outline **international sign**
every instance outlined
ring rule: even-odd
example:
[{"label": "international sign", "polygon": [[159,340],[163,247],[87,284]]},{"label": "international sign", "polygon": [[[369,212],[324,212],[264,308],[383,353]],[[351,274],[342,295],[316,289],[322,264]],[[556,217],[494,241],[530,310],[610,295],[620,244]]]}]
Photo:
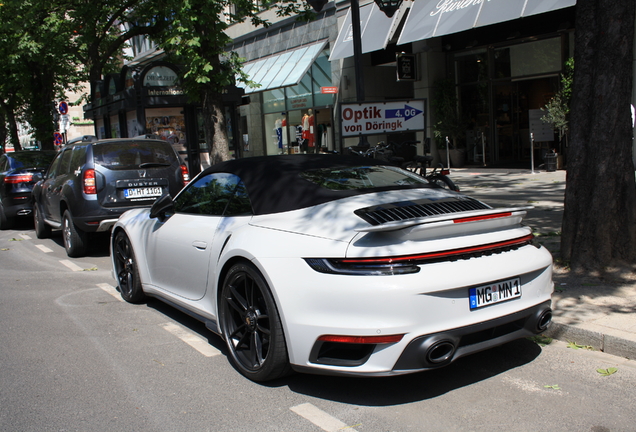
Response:
[{"label": "international sign", "polygon": [[347,137],[363,135],[370,135],[388,133],[425,130],[425,106],[426,100],[410,100],[406,101],[398,101],[367,103],[341,104],[341,114],[342,136]]}]

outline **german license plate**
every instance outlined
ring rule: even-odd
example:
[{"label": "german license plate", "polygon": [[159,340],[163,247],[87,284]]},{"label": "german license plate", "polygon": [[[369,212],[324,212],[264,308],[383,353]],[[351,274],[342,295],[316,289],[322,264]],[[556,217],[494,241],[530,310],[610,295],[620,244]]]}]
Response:
[{"label": "german license plate", "polygon": [[475,288],[470,288],[469,292],[470,308],[471,310],[521,297],[521,286],[519,278],[514,278]]},{"label": "german license plate", "polygon": [[153,197],[162,196],[162,187],[146,187],[144,188],[136,188],[124,189],[124,194],[125,198],[130,199]]}]

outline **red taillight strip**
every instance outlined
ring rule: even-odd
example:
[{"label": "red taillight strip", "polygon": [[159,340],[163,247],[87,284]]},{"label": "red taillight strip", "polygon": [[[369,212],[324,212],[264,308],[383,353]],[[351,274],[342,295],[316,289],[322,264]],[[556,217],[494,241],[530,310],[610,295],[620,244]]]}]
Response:
[{"label": "red taillight strip", "polygon": [[5,177],[4,182],[10,184],[16,184],[21,183],[30,182],[34,179],[32,174],[23,174],[21,175],[10,175]]},{"label": "red taillight strip", "polygon": [[505,213],[500,213],[484,215],[454,219],[453,222],[456,223],[460,223],[478,221],[493,219],[505,217],[508,217],[512,215],[512,212],[503,212]]},{"label": "red taillight strip", "polygon": [[465,248],[456,249],[445,251],[397,257],[360,259],[346,259],[340,260],[340,262],[349,264],[354,263],[361,263],[386,264],[397,263],[407,261],[413,261],[430,259],[447,257],[455,255],[459,255],[466,254],[522,244],[529,242],[534,238],[533,234],[530,234],[516,239]]},{"label": "red taillight strip", "polygon": [[331,335],[323,335],[318,338],[319,341],[332,342],[344,343],[359,344],[384,344],[397,343],[403,338],[404,334],[400,334],[396,335],[376,336],[353,336]]}]

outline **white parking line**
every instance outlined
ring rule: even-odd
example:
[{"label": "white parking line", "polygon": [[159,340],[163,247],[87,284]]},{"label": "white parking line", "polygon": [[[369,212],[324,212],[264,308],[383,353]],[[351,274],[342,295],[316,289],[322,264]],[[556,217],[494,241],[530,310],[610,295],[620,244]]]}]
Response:
[{"label": "white parking line", "polygon": [[20,238],[21,237],[25,240],[30,240],[32,239],[29,235],[25,234],[20,234]]},{"label": "white parking line", "polygon": [[208,343],[208,341],[184,328],[173,323],[166,323],[161,325],[165,330],[171,333],[207,357],[212,357],[221,354],[221,352]]},{"label": "white parking line", "polygon": [[124,302],[120,294],[116,289],[116,288],[106,283],[99,283],[101,284],[97,284],[97,286],[107,293],[111,295],[121,302]]},{"label": "white parking line", "polygon": [[44,245],[40,244],[36,244],[35,247],[41,250],[42,252],[47,253],[52,253],[53,251],[53,250],[49,248]]},{"label": "white parking line", "polygon": [[68,260],[60,260],[61,265],[62,264],[73,271],[77,272],[78,271],[83,271],[84,269],[78,266],[72,262]]},{"label": "white parking line", "polygon": [[305,403],[291,408],[289,409],[309,421],[323,430],[329,432],[336,432],[340,431],[353,432],[357,431],[351,427],[349,427],[344,423],[309,403]]}]

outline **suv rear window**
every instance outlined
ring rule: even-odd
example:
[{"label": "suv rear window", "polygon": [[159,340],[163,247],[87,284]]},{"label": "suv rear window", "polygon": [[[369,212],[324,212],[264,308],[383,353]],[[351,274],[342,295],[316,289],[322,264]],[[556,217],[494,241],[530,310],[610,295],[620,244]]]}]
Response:
[{"label": "suv rear window", "polygon": [[113,142],[94,145],[93,150],[93,156],[95,164],[111,169],[119,170],[134,169],[144,165],[149,167],[154,166],[171,166],[176,160],[176,156],[173,149],[168,143],[158,142]]}]

